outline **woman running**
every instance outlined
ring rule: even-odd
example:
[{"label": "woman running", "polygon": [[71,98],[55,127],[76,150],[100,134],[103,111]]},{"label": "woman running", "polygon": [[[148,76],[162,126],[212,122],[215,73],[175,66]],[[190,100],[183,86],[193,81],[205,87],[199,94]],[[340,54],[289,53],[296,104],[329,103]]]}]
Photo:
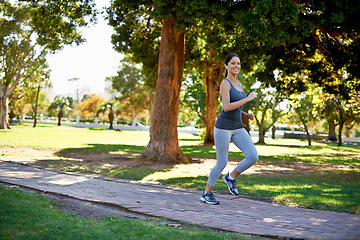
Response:
[{"label": "woman running", "polygon": [[223,109],[219,117],[216,122],[214,132],[214,137],[216,150],[217,162],[216,164],[210,173],[205,191],[202,194],[200,200],[209,204],[219,204],[219,201],[217,200],[212,192],[216,182],[220,176],[228,161],[228,155],[230,140],[244,153],[245,157],[236,167],[232,172],[224,175],[222,179],[228,186],[229,191],[234,195],[238,195],[238,191],[236,187],[236,177],[256,163],[258,160],[258,153],[250,136],[242,124],[241,115],[243,114],[251,120],[254,120],[254,114],[242,112],[242,109],[245,104],[257,97],[256,93],[252,92],[247,96],[242,87],[242,85],[237,79],[237,75],[241,68],[240,58],[235,54],[230,54],[225,58],[226,72],[226,76],[220,86],[220,93],[222,100]]}]

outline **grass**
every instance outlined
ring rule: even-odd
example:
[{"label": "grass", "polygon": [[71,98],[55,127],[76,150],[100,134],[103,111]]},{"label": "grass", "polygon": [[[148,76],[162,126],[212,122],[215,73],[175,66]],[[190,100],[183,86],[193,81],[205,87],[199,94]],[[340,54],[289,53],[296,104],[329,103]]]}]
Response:
[{"label": "grass", "polygon": [[[339,147],[334,144],[313,142],[313,146],[308,146],[306,141],[282,139],[266,139],[267,145],[256,145],[260,158],[258,165],[263,168],[253,172],[242,174],[238,186],[242,196],[246,198],[271,200],[276,203],[306,208],[343,212],[360,213],[360,146],[346,145]],[[0,146],[21,147],[29,147],[39,149],[54,149],[58,158],[45,163],[52,167],[68,171],[75,171],[99,174],[104,176],[137,180],[145,182],[151,182],[203,190],[206,184],[209,172],[215,163],[216,153],[214,146],[202,146],[198,136],[194,136],[190,134],[179,134],[179,143],[183,152],[189,157],[201,159],[202,163],[181,164],[170,167],[166,169],[156,170],[150,166],[138,164],[131,166],[114,165],[113,163],[119,154],[141,154],[149,140],[148,132],[123,131],[119,132],[95,129],[84,129],[68,127],[54,127],[43,125],[34,129],[29,124],[20,126],[14,126],[12,130],[0,131]],[[85,155],[106,154],[106,161],[97,165],[84,163],[81,158],[76,162],[67,159],[67,154],[78,151]],[[231,143],[229,158],[229,168],[233,167],[245,156]],[[227,192],[227,187],[222,181],[218,181],[215,190],[219,192]]]},{"label": "grass", "polygon": [[1,205],[0,212],[0,239],[45,239],[49,240],[54,239],[155,239],[255,239],[262,239],[264,238],[231,233],[223,233],[211,231],[187,230],[183,230],[163,225],[154,221],[129,219],[109,216],[101,219],[87,219],[75,216],[76,214],[52,208],[57,203],[39,194],[27,193],[17,190],[0,186],[0,201]]}]

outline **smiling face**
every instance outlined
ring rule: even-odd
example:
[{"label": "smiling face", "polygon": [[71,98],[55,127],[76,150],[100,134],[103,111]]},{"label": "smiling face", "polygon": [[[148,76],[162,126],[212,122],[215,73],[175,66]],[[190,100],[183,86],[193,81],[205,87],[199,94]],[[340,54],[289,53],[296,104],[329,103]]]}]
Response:
[{"label": "smiling face", "polygon": [[231,59],[226,66],[229,74],[233,75],[237,75],[239,72],[241,68],[241,63],[239,58],[237,57],[232,57]]}]

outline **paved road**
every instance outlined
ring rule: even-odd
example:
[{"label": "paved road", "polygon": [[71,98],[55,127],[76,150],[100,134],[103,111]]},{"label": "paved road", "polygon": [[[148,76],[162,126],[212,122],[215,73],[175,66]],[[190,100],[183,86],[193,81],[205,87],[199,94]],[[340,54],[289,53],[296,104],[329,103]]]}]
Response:
[{"label": "paved road", "polygon": [[213,228],[243,233],[279,237],[303,239],[360,239],[360,215],[295,208],[236,197],[229,195],[216,195],[221,205],[208,205],[199,201],[200,192],[192,190],[172,188],[162,186],[142,184],[128,181],[94,177],[80,174],[72,174],[40,169],[8,162],[0,161],[0,181],[21,186],[32,188],[88,201],[114,204],[135,212],[160,217],[203,225]]}]

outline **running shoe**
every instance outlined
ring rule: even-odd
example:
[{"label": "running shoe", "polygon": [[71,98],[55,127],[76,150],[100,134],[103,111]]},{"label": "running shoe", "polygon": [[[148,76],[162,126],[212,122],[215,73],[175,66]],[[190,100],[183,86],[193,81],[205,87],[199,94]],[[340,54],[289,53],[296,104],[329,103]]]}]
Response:
[{"label": "running shoe", "polygon": [[205,194],[204,192],[203,192],[200,198],[200,200],[206,203],[216,205],[214,204],[219,204],[219,202],[215,197],[215,195],[211,192]]},{"label": "running shoe", "polygon": [[236,196],[239,194],[236,186],[236,181],[235,179],[233,180],[229,178],[229,173],[225,175],[222,178],[224,182],[228,185],[228,189],[230,192],[232,194]]}]

